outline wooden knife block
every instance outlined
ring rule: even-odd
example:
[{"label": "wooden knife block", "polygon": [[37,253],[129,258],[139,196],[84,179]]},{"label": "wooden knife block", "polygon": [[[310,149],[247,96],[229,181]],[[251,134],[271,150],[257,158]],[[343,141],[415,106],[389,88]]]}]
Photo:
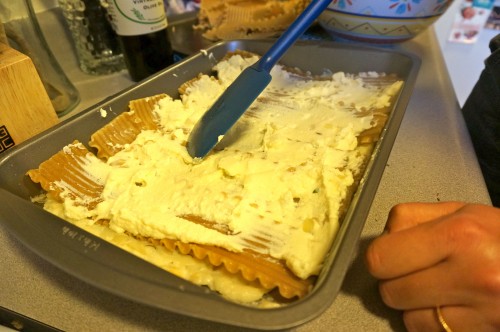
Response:
[{"label": "wooden knife block", "polygon": [[30,58],[5,44],[0,43],[0,153],[51,127],[59,122],[57,115],[34,65]]}]

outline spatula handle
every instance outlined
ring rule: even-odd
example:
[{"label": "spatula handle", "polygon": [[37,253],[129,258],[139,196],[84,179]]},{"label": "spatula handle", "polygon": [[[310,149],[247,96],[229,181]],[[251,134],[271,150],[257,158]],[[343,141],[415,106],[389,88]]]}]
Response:
[{"label": "spatula handle", "polygon": [[281,58],[287,50],[305,31],[320,14],[324,11],[331,1],[332,0],[312,0],[310,4],[306,8],[283,33],[280,37],[266,53],[262,57],[260,61],[256,64],[257,70],[263,70],[269,72],[272,68]]}]

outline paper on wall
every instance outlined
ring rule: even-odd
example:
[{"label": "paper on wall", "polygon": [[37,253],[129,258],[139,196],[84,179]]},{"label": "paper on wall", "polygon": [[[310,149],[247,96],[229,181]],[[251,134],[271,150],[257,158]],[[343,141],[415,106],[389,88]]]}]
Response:
[{"label": "paper on wall", "polygon": [[464,0],[460,7],[459,11],[456,13],[449,38],[449,41],[460,43],[475,43],[481,31],[484,27],[491,13],[495,0]]}]

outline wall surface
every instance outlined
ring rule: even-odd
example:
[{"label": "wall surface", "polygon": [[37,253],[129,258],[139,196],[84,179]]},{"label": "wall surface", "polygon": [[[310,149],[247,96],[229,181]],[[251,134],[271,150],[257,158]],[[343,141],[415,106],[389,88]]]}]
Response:
[{"label": "wall surface", "polygon": [[[443,56],[459,103],[462,107],[477,80],[484,66],[484,61],[490,53],[488,45],[490,40],[500,32],[500,31],[489,29],[484,29],[480,32],[478,40],[472,44],[465,44],[450,42],[448,40],[454,18],[459,10],[463,0],[455,0],[446,13],[433,25],[437,36],[438,42],[442,50]],[[496,5],[499,5],[500,1],[496,0]]]}]

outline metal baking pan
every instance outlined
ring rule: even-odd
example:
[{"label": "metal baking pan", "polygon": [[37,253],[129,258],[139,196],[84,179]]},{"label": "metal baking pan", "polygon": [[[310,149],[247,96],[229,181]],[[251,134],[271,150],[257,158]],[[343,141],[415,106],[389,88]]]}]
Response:
[{"label": "metal baking pan", "polygon": [[[311,320],[331,305],[340,288],[358,241],[412,91],[421,61],[413,55],[390,49],[381,49],[329,42],[299,41],[286,53],[281,62],[288,66],[295,66],[320,74],[325,70],[350,72],[375,71],[397,74],[405,83],[401,94],[370,160],[368,167],[344,219],[314,289],[304,298],[284,307],[273,309],[250,308],[230,302],[202,287],[196,286],[178,278],[46,212],[39,206],[31,202],[30,198],[40,193],[40,188],[29,180],[25,174],[29,169],[35,168],[67,144],[76,139],[86,143],[92,134],[121,112],[126,111],[130,100],[162,93],[178,96],[177,89],[179,85],[201,73],[210,73],[213,65],[229,51],[239,49],[262,54],[270,47],[272,41],[253,41],[244,40],[218,43],[172,66],[152,77],[76,115],[53,128],[15,147],[0,155],[0,221],[16,238],[48,261],[78,278],[99,288],[146,305],[197,318],[243,327],[267,330],[291,328]],[[101,117],[100,108],[107,110],[107,117]]]}]

